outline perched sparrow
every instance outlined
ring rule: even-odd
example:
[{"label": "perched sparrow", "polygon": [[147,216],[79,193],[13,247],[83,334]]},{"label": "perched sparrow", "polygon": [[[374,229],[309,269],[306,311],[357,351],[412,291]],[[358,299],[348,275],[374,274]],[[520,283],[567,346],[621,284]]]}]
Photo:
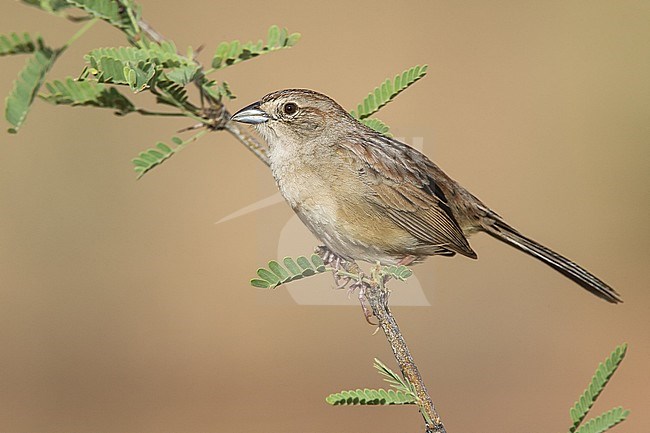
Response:
[{"label": "perched sparrow", "polygon": [[307,227],[334,253],[344,259],[386,264],[409,264],[433,255],[453,256],[458,253],[471,258],[477,258],[466,237],[476,232],[483,231],[542,261],[594,294],[611,303],[621,302],[621,298],[614,289],[575,263],[520,233],[505,222],[502,218],[447,175],[423,154],[403,143],[383,135],[361,124],[329,97],[311,90],[291,89],[271,93],[233,115],[231,120],[253,125],[269,144],[270,168],[283,196]]}]

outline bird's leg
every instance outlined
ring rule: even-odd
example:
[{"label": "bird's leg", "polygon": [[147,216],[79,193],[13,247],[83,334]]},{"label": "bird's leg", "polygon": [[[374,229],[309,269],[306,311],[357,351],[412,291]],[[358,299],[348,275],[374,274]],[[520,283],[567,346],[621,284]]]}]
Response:
[{"label": "bird's leg", "polygon": [[342,277],[339,273],[340,270],[344,268],[342,264],[345,261],[341,257],[337,256],[335,262],[334,260],[333,273],[334,279],[336,284],[335,289],[344,289],[352,281],[352,277],[348,276]]},{"label": "bird's leg", "polygon": [[[359,289],[358,296],[366,321],[375,327],[377,325],[369,320],[373,315],[366,296],[366,290],[367,284],[364,280],[364,276],[357,264],[353,261],[349,261],[337,255],[325,246],[320,246],[315,249],[315,253],[320,256],[325,264],[333,268],[333,274],[337,289],[341,289],[346,288],[349,284],[348,291],[348,297],[357,289]],[[338,274],[341,270],[358,275],[355,282],[351,284],[352,280],[352,276],[342,276]]]},{"label": "bird's leg", "polygon": [[374,314],[371,308],[368,300],[366,296],[366,284],[362,282],[354,283],[358,285],[359,290],[358,297],[365,319],[367,323],[374,326],[378,325],[377,323],[373,323],[370,319]]},{"label": "bird's leg", "polygon": [[[363,272],[359,272],[358,277],[355,282],[350,285],[348,289],[348,299],[354,291],[358,289],[358,299],[360,303],[365,319],[370,325],[377,326],[377,324],[372,322],[370,319],[374,314],[373,313],[368,300],[366,296],[366,290],[368,286],[367,280],[364,282],[365,276]],[[350,277],[348,277],[348,282],[350,281]]]},{"label": "bird's leg", "polygon": [[347,276],[343,277],[339,274],[339,271],[349,269],[351,263],[334,253],[328,248],[325,246],[320,246],[315,248],[315,253],[321,257],[326,265],[331,266],[335,283],[335,289],[344,289],[351,282],[352,278]]}]

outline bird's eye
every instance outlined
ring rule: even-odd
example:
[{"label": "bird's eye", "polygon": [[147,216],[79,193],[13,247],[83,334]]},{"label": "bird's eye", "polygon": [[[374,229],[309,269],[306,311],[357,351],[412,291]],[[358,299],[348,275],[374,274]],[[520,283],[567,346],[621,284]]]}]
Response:
[{"label": "bird's eye", "polygon": [[298,110],[298,105],[292,102],[289,102],[284,105],[283,108],[284,113],[288,115],[292,115],[296,113]]}]

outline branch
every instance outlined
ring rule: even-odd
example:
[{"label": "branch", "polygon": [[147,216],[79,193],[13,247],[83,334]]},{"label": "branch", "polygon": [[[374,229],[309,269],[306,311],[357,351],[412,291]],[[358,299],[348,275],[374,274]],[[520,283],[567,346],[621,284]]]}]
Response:
[{"label": "branch", "polygon": [[[388,304],[389,292],[385,284],[389,277],[380,275],[378,266],[371,279],[359,278],[354,287],[359,288],[362,306],[367,314],[363,300],[367,301],[370,306],[372,313],[376,318],[390,345],[403,377],[412,385],[417,397],[417,404],[425,421],[425,433],[446,433],[445,428],[432,400],[427,391],[421,376],[395,318],[391,312]],[[322,246],[316,249],[316,253],[328,264],[334,263],[336,267],[343,268],[350,275],[357,277],[362,274],[357,264],[339,258],[326,247]],[[338,270],[335,274],[335,278],[346,273]]]},{"label": "branch", "polygon": [[[224,129],[230,133],[242,144],[247,148],[264,163],[268,166],[269,162],[266,146],[262,145],[254,136],[234,122],[230,121],[230,114],[222,103],[211,98],[207,98],[215,104],[209,112],[214,114],[209,117],[213,123],[212,130],[219,130]],[[165,42],[165,37],[144,20],[140,18],[138,25],[142,31],[151,39],[158,43]],[[203,65],[200,70],[204,70]],[[202,91],[199,85],[199,91]]]},{"label": "branch", "polygon": [[364,287],[360,290],[365,290],[365,296],[389,343],[404,378],[413,385],[419,401],[418,405],[425,421],[425,432],[430,433],[446,433],[442,420],[436,410],[432,400],[427,391],[421,376],[395,318],[391,312],[388,303],[389,292],[383,283],[372,285],[363,282]]},{"label": "branch", "polygon": [[157,43],[161,43],[165,41],[166,38],[152,27],[150,24],[142,19],[138,20],[138,25],[141,31],[145,33],[148,37]]}]

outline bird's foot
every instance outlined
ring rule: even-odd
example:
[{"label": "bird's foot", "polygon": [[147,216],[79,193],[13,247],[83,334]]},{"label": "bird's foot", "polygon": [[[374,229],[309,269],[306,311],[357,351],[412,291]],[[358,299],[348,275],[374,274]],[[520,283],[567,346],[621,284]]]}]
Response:
[{"label": "bird's foot", "polygon": [[315,253],[320,256],[326,266],[331,267],[335,283],[335,289],[345,289],[354,279],[350,276],[345,276],[341,275],[341,270],[350,273],[352,269],[359,269],[355,262],[349,261],[334,253],[330,249],[325,246],[320,246],[315,249]]},{"label": "bird's foot", "polygon": [[367,323],[373,326],[377,326],[379,324],[374,323],[370,320],[374,315],[374,314],[365,293],[367,285],[361,282],[357,282],[359,288],[358,297],[365,319]]},{"label": "bird's foot", "polygon": [[[360,297],[365,290],[365,282],[363,281],[365,277],[364,273],[359,273],[357,278],[355,278],[353,283],[347,288],[348,300],[354,292],[358,289]],[[346,277],[348,282],[352,281],[353,277]]]},{"label": "bird's foot", "polygon": [[317,246],[313,252],[318,255],[323,261],[327,265],[333,266],[334,264],[340,257],[334,253],[327,247],[323,245],[324,246]]},{"label": "bird's foot", "polygon": [[[348,290],[348,298],[350,298],[353,293],[358,290],[358,294],[357,294],[365,319],[370,325],[376,326],[378,325],[370,320],[374,314],[371,309],[370,304],[366,296],[366,290],[368,287],[368,283],[364,275],[361,271],[353,283],[349,285]],[[348,277],[348,283],[351,278],[352,277]]]},{"label": "bird's foot", "polygon": [[[358,288],[358,298],[366,320],[370,325],[377,326],[369,319],[374,315],[367,299],[366,294],[367,282],[364,281],[364,275],[358,265],[353,261],[349,261],[337,255],[325,246],[320,246],[315,249],[315,253],[321,257],[326,266],[331,266],[336,286],[335,289],[343,289],[347,288],[349,298]],[[341,272],[348,274],[343,276]],[[354,276],[348,275],[353,273]]]}]

